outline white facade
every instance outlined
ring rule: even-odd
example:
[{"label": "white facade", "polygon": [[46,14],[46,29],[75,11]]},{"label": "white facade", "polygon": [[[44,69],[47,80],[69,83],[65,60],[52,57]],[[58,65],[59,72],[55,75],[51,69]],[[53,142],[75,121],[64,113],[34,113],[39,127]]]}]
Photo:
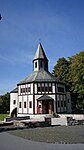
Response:
[{"label": "white facade", "polygon": [[12,112],[15,108],[17,108],[18,95],[18,93],[11,93],[10,96],[10,116]]},{"label": "white facade", "polygon": [[52,74],[48,72],[48,60],[44,52],[41,44],[39,44],[38,48],[33,61],[33,73],[25,79],[18,84],[17,85],[17,93],[16,91],[12,91],[10,94],[10,114],[12,113],[15,108],[17,108],[17,116],[36,115],[44,114],[63,113],[71,113],[71,102],[70,93],[68,92],[66,92],[65,84],[63,83],[52,75]]}]

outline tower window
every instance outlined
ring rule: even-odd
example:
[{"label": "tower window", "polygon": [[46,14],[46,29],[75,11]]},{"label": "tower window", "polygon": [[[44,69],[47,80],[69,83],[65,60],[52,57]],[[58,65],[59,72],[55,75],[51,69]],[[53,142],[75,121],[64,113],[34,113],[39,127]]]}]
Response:
[{"label": "tower window", "polygon": [[35,68],[37,68],[37,62],[35,62]]}]

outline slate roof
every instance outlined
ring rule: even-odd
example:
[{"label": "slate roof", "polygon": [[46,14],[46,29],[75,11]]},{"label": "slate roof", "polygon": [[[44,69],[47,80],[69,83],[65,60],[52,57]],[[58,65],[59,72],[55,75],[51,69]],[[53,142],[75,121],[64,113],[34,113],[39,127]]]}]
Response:
[{"label": "slate roof", "polygon": [[41,69],[40,71],[35,71],[22,81],[19,83],[18,84],[18,85],[23,84],[34,82],[54,82],[65,83],[61,81],[50,73],[51,72],[44,71],[46,70]]},{"label": "slate roof", "polygon": [[48,60],[46,56],[42,47],[41,43],[39,43],[36,53],[34,57],[34,60],[33,61],[37,59],[47,59]]},{"label": "slate roof", "polygon": [[18,93],[18,88],[16,88],[9,93]]}]

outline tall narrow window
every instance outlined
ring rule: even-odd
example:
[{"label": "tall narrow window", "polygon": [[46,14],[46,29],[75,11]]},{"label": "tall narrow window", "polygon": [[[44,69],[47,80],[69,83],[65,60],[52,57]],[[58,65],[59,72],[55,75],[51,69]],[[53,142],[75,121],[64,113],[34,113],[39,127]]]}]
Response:
[{"label": "tall narrow window", "polygon": [[48,87],[45,87],[45,92],[48,92]]},{"label": "tall narrow window", "polygon": [[42,87],[42,92],[44,92],[44,87]]},{"label": "tall narrow window", "polygon": [[26,108],[26,102],[24,102],[24,108]]},{"label": "tall narrow window", "polygon": [[61,102],[57,101],[58,103],[58,107],[60,107],[60,103]]},{"label": "tall narrow window", "polygon": [[37,68],[37,62],[35,62],[35,68]]},{"label": "tall narrow window", "polygon": [[28,92],[30,92],[30,87],[28,87]]},{"label": "tall narrow window", "polygon": [[64,107],[66,107],[66,101],[64,101]]},{"label": "tall narrow window", "polygon": [[37,92],[41,92],[41,85],[39,84],[37,84]]},{"label": "tall narrow window", "polygon": [[29,108],[32,108],[32,101],[30,101],[29,104]]},{"label": "tall narrow window", "polygon": [[63,107],[63,101],[61,101],[61,107]]},{"label": "tall narrow window", "polygon": [[16,100],[13,100],[13,104],[16,104]]},{"label": "tall narrow window", "polygon": [[67,100],[69,104],[69,99],[67,99]]},{"label": "tall narrow window", "polygon": [[21,108],[21,102],[19,102],[19,108]]},{"label": "tall narrow window", "polygon": [[39,92],[41,91],[39,86],[37,89],[38,93]]},{"label": "tall narrow window", "polygon": [[52,92],[52,87],[53,86],[49,87],[49,91]]}]

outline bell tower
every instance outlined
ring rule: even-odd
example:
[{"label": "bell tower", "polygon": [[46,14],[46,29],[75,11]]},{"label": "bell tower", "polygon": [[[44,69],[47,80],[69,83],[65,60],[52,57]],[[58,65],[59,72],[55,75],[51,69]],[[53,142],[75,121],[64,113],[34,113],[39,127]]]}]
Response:
[{"label": "bell tower", "polygon": [[43,70],[48,71],[48,60],[46,56],[42,47],[41,43],[39,43],[38,46],[36,53],[33,60],[33,70],[35,71],[39,71],[41,69],[45,69]]}]

